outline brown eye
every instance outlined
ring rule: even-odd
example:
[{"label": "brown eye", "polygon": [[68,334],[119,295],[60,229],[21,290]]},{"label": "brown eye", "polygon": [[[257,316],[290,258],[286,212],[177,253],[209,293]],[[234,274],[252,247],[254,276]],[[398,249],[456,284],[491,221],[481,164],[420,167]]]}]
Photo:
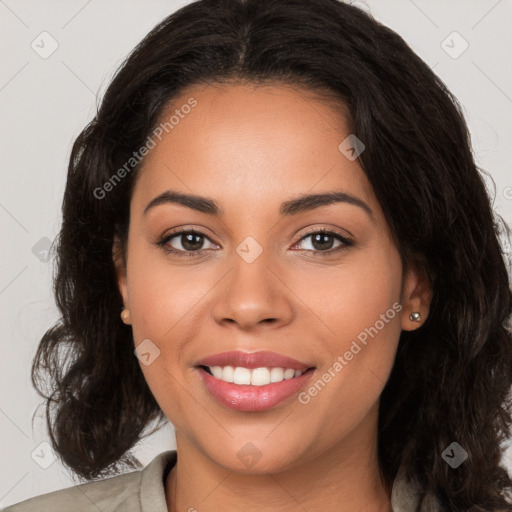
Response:
[{"label": "brown eye", "polygon": [[[170,234],[164,237],[155,244],[160,247],[168,253],[173,253],[180,256],[194,256],[208,249],[215,248],[216,246],[205,233],[203,233],[197,230],[186,230],[177,230]],[[210,247],[203,247],[206,241],[210,243]]]},{"label": "brown eye", "polygon": [[[191,233],[184,233],[171,237],[171,240],[175,238],[179,246],[181,243],[182,249],[181,250],[192,251],[201,250],[204,240],[204,236],[200,234],[189,232]],[[171,243],[173,247],[180,250],[179,248],[175,246]]]},{"label": "brown eye", "polygon": [[303,244],[307,246],[301,249],[321,253],[330,253],[345,249],[353,245],[352,241],[336,232],[324,230],[316,230],[318,231],[311,232],[301,238],[297,245],[306,240],[310,239],[309,243]]}]

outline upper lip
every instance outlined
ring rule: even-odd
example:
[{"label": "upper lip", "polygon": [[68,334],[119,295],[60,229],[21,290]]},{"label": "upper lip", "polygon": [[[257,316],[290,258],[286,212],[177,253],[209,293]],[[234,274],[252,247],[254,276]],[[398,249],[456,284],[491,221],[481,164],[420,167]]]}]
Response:
[{"label": "upper lip", "polygon": [[314,366],[312,364],[304,363],[290,357],[269,351],[247,352],[236,350],[219,353],[209,356],[199,361],[195,366],[210,366],[208,367],[218,366],[225,367],[223,366],[244,367],[250,369],[265,367],[274,367],[289,368],[304,371]]}]

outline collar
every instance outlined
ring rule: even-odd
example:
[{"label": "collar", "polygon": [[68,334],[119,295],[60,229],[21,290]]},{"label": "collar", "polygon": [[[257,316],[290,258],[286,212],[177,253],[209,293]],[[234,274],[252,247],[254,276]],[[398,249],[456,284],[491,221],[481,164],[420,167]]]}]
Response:
[{"label": "collar", "polygon": [[[140,490],[140,498],[141,512],[168,512],[165,494],[165,481],[169,472],[175,465],[177,461],[177,450],[170,450],[158,454],[142,471]],[[393,484],[391,498],[392,512],[441,512],[442,510],[437,499],[431,494],[424,495],[419,484],[415,481],[408,479],[402,463]]]}]

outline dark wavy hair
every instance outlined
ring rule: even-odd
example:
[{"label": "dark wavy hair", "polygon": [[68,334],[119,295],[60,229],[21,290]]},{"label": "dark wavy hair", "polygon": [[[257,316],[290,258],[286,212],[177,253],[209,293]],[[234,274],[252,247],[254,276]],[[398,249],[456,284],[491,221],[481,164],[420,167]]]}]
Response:
[{"label": "dark wavy hair", "polygon": [[[358,8],[333,0],[202,0],[188,4],[162,21],[138,45],[119,68],[103,96],[96,115],[75,140],[71,153],[62,210],[63,220],[57,244],[54,290],[61,318],[41,339],[32,367],[32,382],[46,401],[47,422],[53,447],[66,465],[82,478],[90,480],[141,465],[129,451],[148,434],[146,428],[156,421],[155,432],[167,420],[148,387],[134,352],[132,329],[119,320],[122,304],[112,258],[114,236],[126,243],[131,195],[140,163],[100,199],[97,192],[145,141],[160,121],[164,108],[190,85],[222,83],[283,84],[301,87],[346,105],[350,129],[367,147],[358,159],[383,210],[405,267],[421,268],[431,281],[433,293],[429,317],[421,329],[401,332],[396,360],[380,399],[378,446],[380,470],[386,482],[393,481],[402,462],[408,478],[419,483],[425,493],[432,492],[447,511],[481,511],[512,510],[508,500],[512,483],[501,459],[511,428],[512,338],[509,322],[512,304],[504,252],[497,237],[499,217],[493,211],[482,174],[473,160],[469,134],[460,105],[430,68],[411,50],[401,37]],[[470,454],[467,460],[455,471],[442,459],[442,452],[455,440]]]}]

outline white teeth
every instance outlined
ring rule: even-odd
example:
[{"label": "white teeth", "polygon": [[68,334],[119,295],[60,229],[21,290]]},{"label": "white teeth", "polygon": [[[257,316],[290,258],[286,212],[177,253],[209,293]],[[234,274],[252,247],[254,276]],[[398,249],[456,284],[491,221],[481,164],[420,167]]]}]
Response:
[{"label": "white teeth", "polygon": [[284,368],[275,367],[271,369],[270,374],[270,378],[271,382],[279,382],[283,380],[284,380]]},{"label": "white teeth", "polygon": [[265,385],[270,383],[270,372],[268,368],[263,367],[261,368],[257,368],[252,370],[251,375],[251,384],[256,386],[260,386]]},{"label": "white teeth", "polygon": [[295,374],[295,370],[293,369],[286,369],[284,372],[284,379],[289,379],[294,378]]},{"label": "white teeth", "polygon": [[[219,366],[213,366],[215,367],[210,367],[210,369],[214,376],[219,379],[222,379],[223,375],[223,368]],[[231,381],[232,383],[232,378]],[[230,366],[229,368],[231,368]]]},{"label": "white teeth", "polygon": [[286,380],[301,376],[303,372],[296,369],[275,367],[269,368],[263,367],[252,369],[248,369],[243,367],[221,366],[208,367],[215,378],[231,383],[242,385],[248,385],[261,386]]},{"label": "white teeth", "polygon": [[251,382],[251,370],[241,367],[236,367],[234,371],[234,378],[233,382],[236,384],[245,385],[249,385]]}]

